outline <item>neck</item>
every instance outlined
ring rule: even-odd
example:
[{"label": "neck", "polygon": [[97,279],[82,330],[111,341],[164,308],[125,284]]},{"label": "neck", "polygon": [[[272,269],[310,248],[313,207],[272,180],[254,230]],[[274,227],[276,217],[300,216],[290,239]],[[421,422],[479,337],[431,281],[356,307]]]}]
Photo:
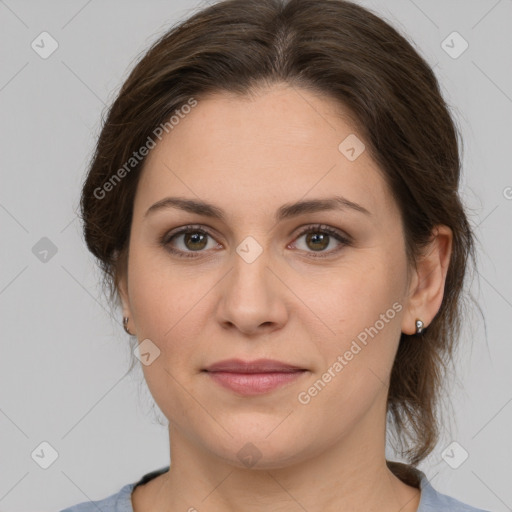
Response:
[{"label": "neck", "polygon": [[[358,512],[386,511],[416,512],[420,497],[419,489],[405,484],[388,467],[385,457],[385,424],[381,425],[380,436],[375,437],[375,416],[370,416],[367,422],[359,421],[356,427],[322,453],[305,458],[285,467],[251,468],[242,468],[222,459],[194,443],[178,429],[170,427],[169,431],[172,459],[169,472],[162,475],[156,492],[154,487],[150,510],[222,512],[273,510],[279,512],[305,510],[309,512],[343,510]],[[379,413],[377,417],[386,417]]]}]

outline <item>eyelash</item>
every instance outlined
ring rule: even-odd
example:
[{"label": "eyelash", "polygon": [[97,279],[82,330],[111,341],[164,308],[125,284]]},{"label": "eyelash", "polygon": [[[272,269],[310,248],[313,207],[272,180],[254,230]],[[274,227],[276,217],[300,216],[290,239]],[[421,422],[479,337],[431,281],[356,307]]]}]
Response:
[{"label": "eyelash", "polygon": [[[338,252],[342,247],[351,245],[351,239],[347,236],[345,236],[339,231],[322,224],[309,226],[300,232],[294,241],[306,234],[313,233],[327,234],[335,238],[342,246],[327,252],[320,252],[316,255],[314,252],[308,253],[313,258],[326,258],[333,254]],[[205,251],[183,251],[172,248],[169,244],[174,238],[180,235],[194,233],[204,234],[213,238],[212,235],[201,227],[196,225],[188,225],[175,232],[167,233],[160,238],[159,243],[167,250],[178,257],[187,258],[197,258],[196,253],[200,253]]]}]

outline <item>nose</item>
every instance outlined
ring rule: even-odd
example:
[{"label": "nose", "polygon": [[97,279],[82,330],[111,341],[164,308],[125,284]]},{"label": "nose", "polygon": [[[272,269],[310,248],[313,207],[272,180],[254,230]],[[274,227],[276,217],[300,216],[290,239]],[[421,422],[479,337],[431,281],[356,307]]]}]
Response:
[{"label": "nose", "polygon": [[216,312],[219,323],[226,329],[236,329],[246,335],[256,335],[260,333],[270,333],[283,327],[286,323],[289,315],[286,294],[287,289],[283,284],[283,277],[278,278],[276,270],[272,266],[266,250],[257,259],[251,262],[247,262],[236,253],[233,257],[233,268],[223,280],[223,284],[219,290],[220,296]]}]

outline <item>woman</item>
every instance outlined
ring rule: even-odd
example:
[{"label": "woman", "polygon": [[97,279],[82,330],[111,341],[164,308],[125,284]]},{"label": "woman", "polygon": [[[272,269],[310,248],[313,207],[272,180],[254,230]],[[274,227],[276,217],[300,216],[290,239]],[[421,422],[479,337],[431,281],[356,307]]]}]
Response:
[{"label": "woman", "polygon": [[[163,36],[138,63],[123,86],[106,119],[82,193],[82,211],[86,242],[104,270],[113,300],[120,299],[125,329],[138,346],[147,386],[169,422],[171,465],[144,476],[102,501],[72,506],[69,511],[262,511],[271,510],[416,512],[477,510],[438,493],[415,466],[432,451],[438,438],[437,408],[443,372],[458,333],[464,279],[474,254],[473,236],[458,194],[460,167],[456,131],[431,69],[404,38],[378,17],[354,4],[339,0],[227,0],[204,9]],[[386,436],[393,432],[407,464],[385,460]]]}]

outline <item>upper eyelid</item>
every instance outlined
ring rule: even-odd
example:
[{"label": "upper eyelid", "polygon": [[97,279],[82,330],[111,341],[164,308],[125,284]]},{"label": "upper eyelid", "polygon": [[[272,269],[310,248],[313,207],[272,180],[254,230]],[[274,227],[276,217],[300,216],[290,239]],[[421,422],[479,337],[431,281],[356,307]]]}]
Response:
[{"label": "upper eyelid", "polygon": [[[299,230],[292,242],[293,242],[298,238],[308,233],[309,230],[321,232],[324,231],[333,231],[333,233],[326,233],[332,236],[339,236],[338,243],[347,243],[352,241],[352,237],[344,231],[324,223],[317,223],[315,224],[305,224],[295,229],[294,231]],[[161,238],[163,243],[168,244],[172,238],[186,234],[188,232],[203,232],[219,243],[214,235],[211,231],[216,232],[216,230],[208,226],[200,224],[194,224],[192,225],[185,225],[165,233]],[[205,251],[196,251],[200,253]],[[184,251],[187,252],[195,252],[193,251]]]},{"label": "upper eyelid", "polygon": [[[188,224],[166,231],[163,236],[173,236],[178,234],[182,234],[188,230],[192,231],[193,230],[202,231],[213,237],[218,231],[214,228],[210,226],[202,224]],[[305,224],[293,229],[293,232],[298,231],[297,235],[300,235],[309,229],[317,229],[318,231],[329,230],[333,230],[341,236],[350,237],[344,230],[324,223],[315,223],[311,224]]]}]

